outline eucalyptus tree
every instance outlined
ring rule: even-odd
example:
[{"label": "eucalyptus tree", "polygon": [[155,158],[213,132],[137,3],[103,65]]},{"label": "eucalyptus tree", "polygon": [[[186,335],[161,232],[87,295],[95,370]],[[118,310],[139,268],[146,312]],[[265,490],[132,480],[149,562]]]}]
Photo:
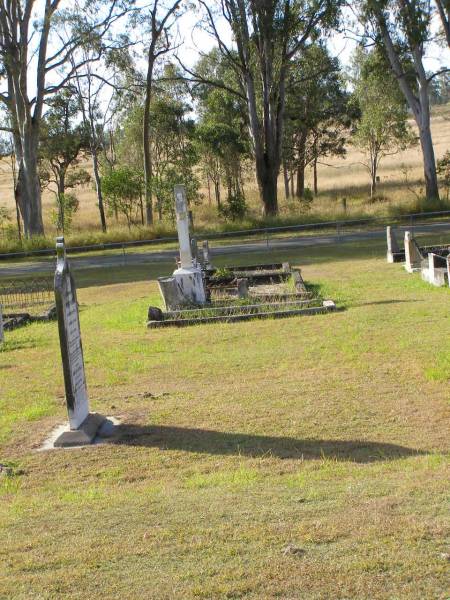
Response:
[{"label": "eucalyptus tree", "polygon": [[231,205],[234,199],[240,199],[245,205],[245,198],[243,182],[243,164],[250,156],[249,139],[247,127],[245,102],[240,97],[226,89],[227,84],[237,86],[236,75],[217,48],[202,57],[195,67],[196,71],[205,79],[219,79],[225,84],[222,88],[199,83],[193,87],[193,94],[197,101],[196,108],[199,116],[196,135],[203,166],[208,178],[213,182],[215,199],[219,213],[223,213],[228,208],[221,205],[221,183],[223,182],[227,191],[227,204]]},{"label": "eucalyptus tree", "polygon": [[426,193],[427,200],[439,199],[438,181],[430,121],[430,86],[432,81],[438,74],[450,71],[446,66],[430,74],[426,69],[424,63],[428,50],[435,37],[432,24],[435,8],[429,0],[362,0],[363,15],[367,33],[384,52],[393,75],[397,81],[418,127],[422,153]]},{"label": "eucalyptus tree", "polygon": [[147,225],[151,225],[153,221],[153,198],[152,188],[153,172],[151,142],[151,105],[154,92],[155,74],[161,58],[173,50],[175,45],[172,33],[182,10],[182,0],[150,0],[150,2],[132,16],[131,25],[139,29],[143,45],[146,64],[142,85],[144,102],[143,103],[144,110],[142,124],[142,142],[144,169],[144,184],[146,215]]},{"label": "eucalyptus tree", "polygon": [[41,139],[39,147],[39,172],[41,183],[52,190],[55,194],[58,208],[57,225],[64,233],[66,222],[66,209],[70,214],[70,207],[74,205],[73,198],[66,194],[66,188],[72,188],[90,182],[90,175],[83,169],[73,169],[79,164],[81,152],[89,149],[89,131],[83,122],[79,123],[79,108],[76,96],[71,89],[66,89],[54,95],[48,102],[50,109],[46,112],[41,129]]},{"label": "eucalyptus tree", "polygon": [[[73,77],[75,70],[70,61],[77,49],[91,37],[102,38],[110,33],[113,23],[126,13],[130,6],[130,0],[74,0],[69,7],[61,0],[0,0],[0,99],[7,111],[10,123],[10,130],[13,135],[18,166],[18,175],[15,193],[23,219],[25,235],[30,236],[44,233],[41,203],[41,193],[38,172],[38,150],[40,131],[45,102],[48,97],[66,87]],[[58,32],[63,24],[71,28],[71,36],[63,39]]]},{"label": "eucalyptus tree", "polygon": [[361,114],[352,137],[352,141],[363,153],[365,158],[362,163],[370,174],[370,196],[373,197],[376,191],[378,170],[382,160],[387,156],[391,156],[413,145],[417,140],[408,124],[408,114],[405,100],[392,74],[386,70],[386,62],[376,49],[368,53],[361,50],[357,51],[355,59],[354,96],[358,104]]},{"label": "eucalyptus tree", "polygon": [[[281,163],[287,77],[294,57],[301,53],[307,44],[336,22],[341,0],[217,0],[213,3],[199,0],[205,13],[206,27],[215,39],[222,54],[236,74],[239,82],[239,87],[233,91],[246,102],[248,123],[255,163],[256,174],[264,215],[274,215],[278,212],[277,181]],[[218,27],[218,17],[226,20],[233,35],[234,45],[227,44]]]},{"label": "eucalyptus tree", "polygon": [[320,158],[327,156],[345,156],[346,133],[350,126],[352,118],[349,102],[349,95],[346,91],[339,61],[331,56],[323,43],[310,44],[300,56],[294,59],[287,82],[286,109],[286,120],[283,143],[283,166],[286,196],[290,197],[289,181],[294,188],[294,175],[296,180],[296,196],[302,198],[305,192],[305,169],[310,164],[313,170],[314,190],[316,196],[318,191],[317,174],[317,164]]}]

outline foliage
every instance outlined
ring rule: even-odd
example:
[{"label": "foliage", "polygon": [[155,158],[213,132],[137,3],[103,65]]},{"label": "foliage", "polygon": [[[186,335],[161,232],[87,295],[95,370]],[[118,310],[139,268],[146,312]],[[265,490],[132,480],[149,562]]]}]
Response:
[{"label": "foliage", "polygon": [[228,220],[235,221],[242,220],[245,216],[247,209],[245,199],[243,195],[238,192],[236,193],[230,192],[227,197],[226,204],[222,205],[219,210],[219,214]]},{"label": "foliage", "polygon": [[111,212],[116,211],[124,215],[126,220],[129,229],[135,219],[139,206],[139,202],[142,196],[142,177],[140,173],[127,166],[121,166],[102,177],[102,190],[109,208]]},{"label": "foliage", "polygon": [[79,110],[78,102],[71,91],[66,89],[53,97],[49,103],[49,109],[42,124],[41,129],[43,135],[39,148],[39,173],[41,185],[48,188],[55,194],[57,206],[57,212],[52,215],[52,220],[59,230],[66,233],[72,221],[73,214],[78,208],[78,202],[73,194],[67,194],[65,189],[87,184],[90,180],[90,174],[83,169],[76,168],[80,161],[81,152],[89,148],[89,132],[84,124],[78,122]]},{"label": "foliage", "polygon": [[75,194],[63,193],[58,195],[57,200],[57,209],[52,211],[52,223],[56,226],[57,230],[65,233],[69,233],[74,213],[78,211],[79,206],[79,202]]},{"label": "foliage", "polygon": [[[237,217],[245,214],[245,196],[243,183],[244,162],[251,157],[250,144],[245,117],[245,103],[237,96],[226,89],[203,85],[197,87],[194,91],[200,116],[196,132],[197,144],[202,161],[202,170],[208,182],[213,182],[215,198],[219,214]],[[217,78],[230,85],[238,85],[235,74],[219,51],[215,49],[201,58],[195,70],[205,79]],[[221,184],[227,189],[227,206],[222,207]]]},{"label": "foliage", "polygon": [[359,49],[355,55],[354,98],[359,107],[361,114],[352,138],[352,143],[362,150],[365,155],[364,165],[367,169],[371,178],[371,196],[375,194],[378,169],[384,157],[395,154],[414,144],[417,140],[407,122],[408,116],[405,102],[397,83],[387,68],[384,57],[377,50],[367,53]]},{"label": "foliage", "polygon": [[332,58],[325,46],[321,43],[316,43],[309,46],[300,56],[293,60],[289,76],[286,100],[286,121],[283,142],[283,165],[290,179],[297,173],[297,196],[304,197],[304,172],[307,165],[314,165],[314,191],[317,195],[317,176],[316,167],[319,159],[328,156],[345,156],[346,134],[355,112],[349,104],[349,96],[345,89],[339,62],[336,58]]},{"label": "foliage", "polygon": [[4,206],[0,206],[0,228],[3,230],[7,224],[8,224],[11,219],[9,210],[5,207]]},{"label": "foliage", "polygon": [[446,151],[443,157],[437,161],[437,172],[440,177],[443,186],[445,190],[447,200],[449,199],[450,185],[450,151]]}]

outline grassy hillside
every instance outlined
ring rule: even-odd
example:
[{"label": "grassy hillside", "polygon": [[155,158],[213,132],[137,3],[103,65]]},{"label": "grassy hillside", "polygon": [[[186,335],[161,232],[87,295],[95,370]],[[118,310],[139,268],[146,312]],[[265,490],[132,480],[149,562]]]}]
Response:
[{"label": "grassy hillside", "polygon": [[302,250],[295,253],[270,253],[270,260],[288,260],[303,267],[304,278],[320,285],[323,295],[336,299],[347,310],[333,315],[150,331],[145,328],[146,308],[159,300],[153,273],[144,265],[133,275],[134,283],[111,283],[111,270],[102,274],[102,286],[92,287],[92,273],[77,273],[84,286],[79,293],[87,377],[92,409],[122,418],[122,442],[69,451],[35,451],[54,425],[66,419],[56,323],[36,324],[8,334],[0,355],[0,462],[12,468],[9,475],[0,475],[0,598],[11,599],[184,599],[328,599],[445,599],[448,595],[448,511],[450,335],[450,290],[433,288],[396,265],[385,264],[384,248],[366,244]]},{"label": "grassy hillside", "polygon": [[[363,156],[350,145],[345,159],[325,159],[325,164],[319,165],[319,195],[314,202],[307,216],[298,200],[285,201],[281,178],[279,183],[280,221],[318,218],[331,219],[343,216],[341,199],[347,197],[347,216],[360,216],[383,215],[400,210],[407,212],[416,210],[416,194],[421,196],[423,185],[423,176],[420,147],[416,147],[384,160],[379,173],[381,178],[379,194],[384,200],[373,203],[369,202],[369,176],[361,163]],[[90,242],[101,240],[98,211],[93,187],[89,184],[75,191],[80,203],[80,208],[73,221],[72,238]],[[432,127],[436,155],[439,159],[449,147],[450,133],[450,105],[434,108]],[[224,227],[223,220],[218,219],[216,208],[208,203],[207,190],[203,189],[203,203],[193,207],[195,224],[201,228],[215,229]],[[10,165],[4,158],[0,163],[0,206],[6,206],[14,218],[14,206]],[[247,176],[246,189],[249,212],[248,217],[242,226],[249,226],[256,220],[260,219],[260,204],[254,179],[251,171]],[[123,221],[116,222],[111,216],[109,220],[110,233],[108,239],[150,237],[153,233],[146,230],[139,232],[136,227],[129,235]],[[54,237],[57,233],[50,217],[55,207],[54,195],[48,191],[43,192],[43,209],[46,232],[49,237]],[[173,229],[172,224],[156,225],[156,230],[164,233]],[[312,172],[307,172],[307,185],[312,188]],[[408,185],[402,170],[404,165],[407,169]],[[87,160],[82,166],[90,171],[90,164]]]}]

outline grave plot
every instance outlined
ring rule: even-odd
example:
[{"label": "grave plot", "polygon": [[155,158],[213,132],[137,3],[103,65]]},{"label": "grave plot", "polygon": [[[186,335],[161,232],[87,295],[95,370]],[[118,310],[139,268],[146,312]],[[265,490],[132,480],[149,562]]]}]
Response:
[{"label": "grave plot", "polygon": [[450,286],[450,244],[446,245],[426,246],[419,246],[412,233],[408,231],[405,232],[404,241],[404,251],[398,251],[398,244],[392,229],[393,228],[387,227],[388,253],[388,262],[397,262],[396,257],[403,256],[405,270],[410,273],[420,272],[423,280],[431,284],[439,287],[446,286]]},{"label": "grave plot", "polygon": [[53,282],[52,278],[40,277],[39,278],[27,279],[0,280],[0,304],[3,308],[3,329],[10,330],[32,321],[46,321],[56,318],[56,310],[54,301]]},{"label": "grave plot", "polygon": [[159,278],[158,282],[164,305],[164,311],[157,307],[150,307],[148,313],[148,328],[155,328],[174,326],[184,326],[199,323],[230,322],[261,318],[309,315],[337,310],[333,300],[325,300],[308,289],[303,280],[299,269],[292,268],[289,263],[275,263],[238,266],[230,265],[219,269],[213,266],[210,259],[208,243],[204,241],[201,255],[198,251],[196,240],[190,240],[187,207],[183,186],[176,186],[175,191],[177,222],[180,250],[179,266],[174,272],[172,276]]},{"label": "grave plot", "polygon": [[[412,239],[414,239],[412,234],[409,232],[405,232],[405,242],[403,248],[401,248],[397,237],[396,228],[392,226],[387,226],[386,230],[387,246],[387,263],[406,262],[407,264],[406,268],[409,272],[409,267],[412,268],[408,261],[407,252],[406,233],[409,233]],[[442,251],[446,251],[450,248],[450,244],[439,245],[419,246],[415,240],[413,240],[422,258],[415,262],[419,262],[422,260],[431,252],[439,254]],[[416,270],[420,269],[417,265]]]}]

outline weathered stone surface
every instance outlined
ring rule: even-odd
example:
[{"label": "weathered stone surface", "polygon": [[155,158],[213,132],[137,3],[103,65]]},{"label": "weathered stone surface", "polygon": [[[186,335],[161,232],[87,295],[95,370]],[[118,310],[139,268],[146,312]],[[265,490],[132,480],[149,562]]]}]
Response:
[{"label": "weathered stone surface", "polygon": [[96,413],[90,413],[77,429],[63,432],[54,442],[54,447],[72,447],[88,445],[93,442],[99,430],[107,419],[103,415]]},{"label": "weathered stone surface", "polygon": [[447,258],[446,258],[430,252],[425,260],[422,261],[421,270],[421,276],[423,280],[435,286],[440,287],[447,285],[448,283]]},{"label": "weathered stone surface", "polygon": [[396,231],[395,227],[391,226],[387,226],[386,230],[387,244],[387,262],[390,263],[398,262],[398,260],[403,260],[404,256],[404,252],[400,251],[400,248],[396,236]]},{"label": "weathered stone surface", "polygon": [[405,269],[411,273],[420,270],[423,257],[419,248],[411,232],[406,230],[404,239],[405,255]]},{"label": "weathered stone surface", "polygon": [[89,406],[85,374],[76,289],[74,281],[70,271],[70,267],[66,258],[64,238],[59,237],[57,241],[57,262],[55,274],[55,294],[61,354],[62,359],[67,407],[71,429],[76,429],[87,419],[89,412]]}]

